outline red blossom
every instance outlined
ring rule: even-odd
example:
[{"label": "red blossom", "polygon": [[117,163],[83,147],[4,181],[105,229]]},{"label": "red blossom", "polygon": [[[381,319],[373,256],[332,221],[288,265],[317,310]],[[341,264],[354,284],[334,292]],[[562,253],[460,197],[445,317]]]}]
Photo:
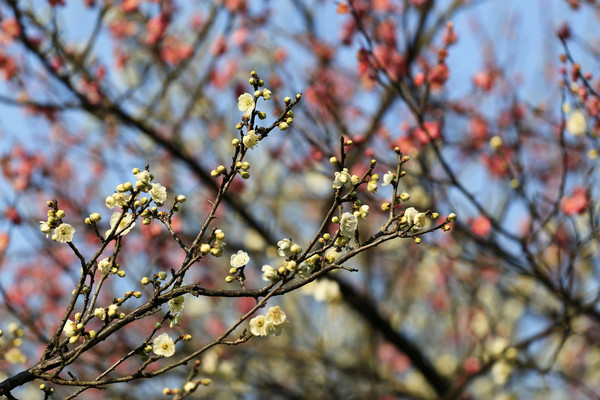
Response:
[{"label": "red blossom", "polygon": [[189,58],[193,54],[193,50],[192,46],[186,43],[177,42],[173,37],[167,37],[164,41],[160,53],[161,59],[165,62],[173,66],[177,65],[182,61]]},{"label": "red blossom", "polygon": [[428,77],[428,81],[430,84],[432,89],[435,90],[439,89],[446,83],[449,78],[450,73],[449,69],[445,63],[439,63],[429,72]]},{"label": "red blossom", "polygon": [[117,19],[109,24],[109,30],[113,37],[117,39],[122,39],[133,36],[137,31],[137,25],[132,21],[124,19]]},{"label": "red blossom", "polygon": [[123,3],[121,4],[121,8],[123,12],[127,13],[131,12],[136,11],[139,4],[139,0],[123,0]]},{"label": "red blossom", "polygon": [[210,48],[210,51],[212,55],[217,56],[224,54],[227,50],[227,42],[224,36],[223,35],[219,35],[219,36],[213,43]]},{"label": "red blossom", "polygon": [[146,42],[147,44],[152,45],[156,44],[165,32],[170,19],[170,16],[169,16],[163,12],[159,15],[154,17],[147,22],[146,27],[147,31]]},{"label": "red blossom", "polygon": [[348,4],[343,2],[339,2],[336,8],[336,12],[339,14],[345,14],[350,12],[350,8]]},{"label": "red blossom", "polygon": [[17,209],[13,206],[8,206],[4,211],[4,215],[7,220],[16,225],[17,225],[21,224],[22,220],[22,219]]},{"label": "red blossom", "polygon": [[478,372],[481,367],[481,364],[479,360],[475,357],[471,356],[464,360],[463,366],[465,371],[468,375],[472,375]]},{"label": "red blossom", "polygon": [[505,156],[498,154],[483,154],[481,157],[483,163],[491,174],[498,177],[504,178],[508,176],[509,171],[509,167],[506,161]]},{"label": "red blossom", "polygon": [[0,50],[0,71],[4,80],[9,80],[18,75],[18,68],[16,64],[12,58],[4,53],[4,52]]},{"label": "red blossom", "polygon": [[487,71],[483,71],[476,73],[473,77],[473,82],[475,86],[487,92],[491,91],[494,85],[495,81],[495,74]]},{"label": "red blossom", "polygon": [[414,137],[422,144],[427,144],[431,140],[433,140],[441,138],[440,124],[436,121],[427,121],[423,123],[423,129],[420,127],[415,128],[413,132]]},{"label": "red blossom", "polygon": [[240,12],[245,12],[247,7],[246,0],[225,0],[224,4],[227,9],[231,12],[234,13]]},{"label": "red blossom", "polygon": [[476,116],[470,120],[469,127],[469,131],[473,144],[474,148],[481,148],[488,138],[488,126],[486,120],[480,117]]},{"label": "red blossom", "polygon": [[491,229],[491,223],[489,219],[484,215],[479,215],[471,220],[470,223],[471,229],[474,234],[481,237],[486,237],[489,233]]},{"label": "red blossom", "polygon": [[573,191],[573,196],[566,198],[564,198],[561,206],[561,210],[567,215],[571,215],[580,214],[584,212],[589,206],[589,198],[585,188],[581,187],[576,187]]},{"label": "red blossom", "polygon": [[8,44],[12,42],[16,38],[20,35],[21,31],[20,25],[17,20],[13,18],[9,18],[2,21],[0,28],[2,32],[1,38],[2,44]]},{"label": "red blossom", "polygon": [[1,254],[5,251],[8,246],[10,242],[10,237],[8,233],[4,232],[0,232],[0,254]]}]

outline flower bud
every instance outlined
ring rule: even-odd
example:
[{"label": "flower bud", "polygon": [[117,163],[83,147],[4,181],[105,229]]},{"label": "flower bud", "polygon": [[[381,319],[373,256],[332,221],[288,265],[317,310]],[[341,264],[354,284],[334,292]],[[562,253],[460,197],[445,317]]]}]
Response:
[{"label": "flower bud", "polygon": [[284,131],[288,129],[289,127],[288,123],[284,122],[281,122],[278,127],[279,127],[280,130]]},{"label": "flower bud", "polygon": [[286,96],[284,99],[285,104],[288,105],[291,103],[291,98]]},{"label": "flower bud", "polygon": [[65,217],[65,213],[64,210],[59,210],[61,209],[57,210],[55,214],[56,218],[61,219]]},{"label": "flower bud", "polygon": [[454,213],[450,213],[447,218],[449,222],[450,221],[452,222],[456,221],[457,217],[458,216]]},{"label": "flower bud", "polygon": [[233,276],[229,275],[225,278],[225,280],[228,284],[229,283],[233,282],[235,278]]},{"label": "flower bud", "polygon": [[400,199],[403,201],[408,201],[410,198],[410,194],[406,192],[404,192],[400,194]]},{"label": "flower bud", "polygon": [[229,274],[236,274],[238,271],[238,269],[234,267],[233,267],[229,269]]},{"label": "flower bud", "polygon": [[148,285],[150,283],[150,279],[147,277],[143,277],[141,280],[141,284],[144,285]]},{"label": "flower bud", "polygon": [[99,213],[95,212],[91,214],[90,215],[90,220],[95,223],[99,222],[101,219],[101,215]]}]

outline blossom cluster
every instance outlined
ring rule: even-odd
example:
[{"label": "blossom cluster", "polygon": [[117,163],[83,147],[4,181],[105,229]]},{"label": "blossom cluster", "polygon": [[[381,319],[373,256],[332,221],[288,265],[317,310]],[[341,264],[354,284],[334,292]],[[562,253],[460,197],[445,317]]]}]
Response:
[{"label": "blossom cluster", "polygon": [[285,313],[281,310],[279,306],[270,307],[267,315],[260,315],[251,319],[249,324],[251,333],[255,336],[266,336],[270,334],[280,335],[287,318]]},{"label": "blossom cluster", "polygon": [[51,239],[63,243],[72,242],[74,236],[75,230],[70,224],[65,223],[62,221],[66,215],[64,211],[56,207],[54,202],[49,201],[47,206],[52,207],[47,213],[48,219],[44,221],[39,221],[40,225],[40,230],[45,234],[47,238],[51,235]]}]

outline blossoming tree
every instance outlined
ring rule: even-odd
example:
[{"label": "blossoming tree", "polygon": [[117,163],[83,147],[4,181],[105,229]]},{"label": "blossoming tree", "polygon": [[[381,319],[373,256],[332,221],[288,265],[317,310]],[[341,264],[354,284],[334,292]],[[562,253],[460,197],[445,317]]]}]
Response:
[{"label": "blossoming tree", "polygon": [[[596,1],[548,1],[560,10],[561,20],[538,8],[541,23],[520,33],[544,44],[547,54],[532,61],[515,50],[519,13],[535,9],[502,2],[412,0],[284,1],[279,2],[142,0],[32,1],[0,0],[0,101],[3,115],[2,208],[5,217],[0,226],[0,392],[6,399],[83,398],[320,398],[427,399],[598,398],[600,351],[598,344],[598,147],[600,84],[592,72],[597,67],[596,34],[578,30],[584,17],[598,23]],[[480,13],[493,13],[502,24],[496,31],[479,21]]]}]

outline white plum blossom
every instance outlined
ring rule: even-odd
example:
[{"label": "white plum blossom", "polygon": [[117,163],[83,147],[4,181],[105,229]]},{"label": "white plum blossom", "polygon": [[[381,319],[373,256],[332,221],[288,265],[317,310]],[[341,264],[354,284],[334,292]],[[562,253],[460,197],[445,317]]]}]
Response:
[{"label": "white plum blossom", "polygon": [[306,279],[307,278],[311,275],[314,268],[314,264],[311,265],[311,264],[305,261],[300,264],[298,268],[298,274],[302,279]]},{"label": "white plum blossom", "polygon": [[184,296],[178,296],[168,301],[168,305],[169,309],[172,313],[179,313],[183,310],[184,306],[184,302],[185,300]]},{"label": "white plum blossom", "polygon": [[363,219],[364,221],[368,217],[370,209],[368,205],[361,205],[358,211],[356,212],[358,213],[357,217],[359,217]]},{"label": "white plum blossom", "polygon": [[587,131],[587,125],[585,117],[583,113],[579,110],[574,110],[570,115],[566,123],[566,128],[569,132],[575,136],[580,136],[584,135]]},{"label": "white plum blossom", "polygon": [[270,307],[268,312],[266,316],[267,323],[272,325],[277,326],[281,325],[286,322],[286,314],[281,310],[279,306],[273,306],[275,307]]},{"label": "white plum blossom", "polygon": [[238,97],[238,109],[243,112],[245,113],[243,114],[250,116],[255,107],[254,97],[249,93],[244,93]]},{"label": "white plum blossom", "polygon": [[498,385],[504,385],[508,380],[514,369],[512,365],[507,361],[503,360],[499,360],[492,366],[491,373],[492,378],[494,382]]},{"label": "white plum blossom", "polygon": [[191,381],[187,381],[183,386],[182,388],[184,392],[188,393],[193,391],[196,388],[197,384]]},{"label": "white plum blossom", "polygon": [[278,280],[278,276],[277,271],[272,266],[268,265],[263,265],[262,269],[263,273],[262,278],[264,281],[274,281]]},{"label": "white plum blossom", "polygon": [[343,235],[349,237],[353,235],[356,230],[358,225],[357,217],[350,213],[346,212],[342,214],[340,222],[340,230]]},{"label": "white plum blossom", "polygon": [[385,173],[383,177],[383,181],[382,186],[385,186],[391,184],[394,178],[394,174],[391,171],[387,171],[387,173]]},{"label": "white plum blossom", "polygon": [[77,324],[75,321],[68,319],[65,324],[63,329],[63,333],[69,338],[74,337],[78,335]]},{"label": "white plum blossom", "polygon": [[426,219],[426,213],[421,212],[417,211],[414,207],[410,207],[405,210],[404,215],[409,226],[413,226],[416,228],[423,228],[426,224],[427,220]]},{"label": "white plum blossom", "polygon": [[367,189],[370,193],[374,193],[376,192],[378,187],[377,182],[378,181],[372,180],[370,181],[369,181],[367,185]]},{"label": "white plum blossom", "polygon": [[265,316],[261,315],[251,319],[249,324],[251,333],[255,336],[266,336],[268,333],[268,329],[269,327],[266,320]]},{"label": "white plum blossom", "polygon": [[18,348],[14,347],[5,352],[4,357],[5,360],[11,364],[24,364],[27,360],[26,356],[18,349]]},{"label": "white plum blossom", "polygon": [[112,267],[112,263],[109,258],[105,258],[98,262],[98,270],[102,275],[106,275],[110,273]]},{"label": "white plum blossom", "polygon": [[240,249],[237,253],[232,255],[230,261],[230,265],[235,268],[238,268],[246,265],[250,261],[249,257],[247,253],[241,250]]},{"label": "white plum blossom", "polygon": [[149,171],[145,170],[143,170],[139,172],[135,174],[136,179],[143,183],[149,183],[152,179],[152,177]]},{"label": "white plum blossom", "polygon": [[171,317],[171,319],[169,323],[170,328],[181,325],[180,324],[182,319],[183,319],[183,315],[180,313],[174,313]]},{"label": "white plum blossom", "polygon": [[331,186],[335,189],[339,189],[343,187],[349,187],[351,184],[351,177],[349,173],[347,168],[345,168],[340,172],[335,172],[333,185]]},{"label": "white plum blossom", "polygon": [[129,195],[125,193],[121,192],[117,193],[115,193],[111,195],[106,198],[105,203],[108,208],[112,209],[116,206],[123,208],[127,205],[129,199]]},{"label": "white plum blossom", "polygon": [[255,336],[265,336],[271,333],[278,335],[282,332],[283,325],[287,319],[286,314],[281,310],[279,306],[270,307],[266,316],[260,315],[254,318],[250,322],[250,331]]},{"label": "white plum blossom", "polygon": [[[121,212],[116,212],[111,216],[110,223],[110,229],[106,233],[105,237],[109,237],[109,234],[113,233],[117,236],[123,236],[127,234],[132,230],[135,225],[134,219],[132,214],[127,214],[121,219]],[[122,220],[118,223],[118,227],[116,227],[117,223],[120,219]],[[116,228],[116,232],[112,231]]]},{"label": "white plum blossom", "polygon": [[287,258],[291,257],[293,254],[291,250],[293,243],[290,239],[285,238],[277,242],[279,256]]},{"label": "white plum blossom", "polygon": [[47,221],[39,221],[40,225],[40,229],[42,232],[42,233],[46,234],[46,238],[48,238],[50,236],[51,228]]},{"label": "white plum blossom", "polygon": [[421,213],[417,213],[413,219],[413,223],[415,228],[421,228],[425,227],[427,221],[426,218],[426,213],[420,212]]},{"label": "white plum blossom", "polygon": [[71,225],[66,223],[63,223],[54,229],[54,233],[52,236],[52,240],[64,243],[71,242],[73,238],[75,230]]},{"label": "white plum blossom", "polygon": [[255,147],[258,143],[260,139],[260,137],[256,134],[254,130],[250,130],[247,134],[243,136],[243,142],[246,147],[251,149]]},{"label": "white plum blossom", "polygon": [[305,292],[312,295],[316,301],[321,302],[335,302],[341,299],[342,296],[340,290],[339,286],[337,282],[326,279],[321,279],[305,287]]},{"label": "white plum blossom", "polygon": [[166,187],[165,187],[159,183],[152,183],[152,188],[149,192],[149,193],[153,200],[158,206],[162,206],[166,200],[167,198],[167,192]]},{"label": "white plum blossom", "polygon": [[108,310],[107,315],[110,317],[112,317],[116,315],[118,311],[118,305],[116,304],[111,304],[108,306]]},{"label": "white plum blossom", "polygon": [[413,224],[414,217],[418,214],[418,211],[413,207],[409,207],[404,211],[404,215],[406,218],[408,224],[411,225]]},{"label": "white plum blossom", "polygon": [[160,356],[167,357],[171,357],[175,352],[175,346],[173,341],[171,337],[167,333],[163,333],[157,337],[153,341],[153,352]]},{"label": "white plum blossom", "polygon": [[103,308],[96,308],[94,311],[94,316],[104,321],[106,318],[106,310]]}]

